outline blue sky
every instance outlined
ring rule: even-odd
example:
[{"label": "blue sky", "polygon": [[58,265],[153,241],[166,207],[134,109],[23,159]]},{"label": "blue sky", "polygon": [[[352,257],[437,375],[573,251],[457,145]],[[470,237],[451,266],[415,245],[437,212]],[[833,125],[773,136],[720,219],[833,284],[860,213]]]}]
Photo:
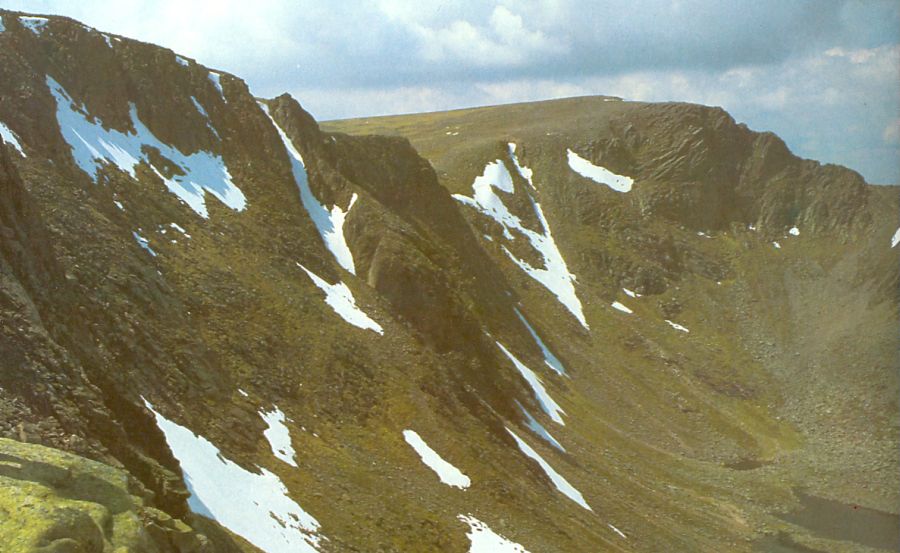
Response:
[{"label": "blue sky", "polygon": [[777,132],[798,155],[849,166],[874,183],[900,183],[900,0],[774,0],[736,1],[696,0],[493,0],[489,1],[353,0],[326,3],[320,0],[191,1],[179,0],[0,0],[0,8],[67,15],[100,29],[164,45],[212,67],[232,72],[247,80],[255,94],[268,97],[289,91],[318,119],[423,111],[590,94],[609,94],[646,101],[680,100],[721,106],[754,129]]}]

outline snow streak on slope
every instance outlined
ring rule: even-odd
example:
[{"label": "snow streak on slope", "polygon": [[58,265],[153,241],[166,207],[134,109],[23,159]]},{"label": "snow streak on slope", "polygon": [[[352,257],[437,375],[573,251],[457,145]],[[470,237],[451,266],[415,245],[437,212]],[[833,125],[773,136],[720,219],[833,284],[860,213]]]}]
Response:
[{"label": "snow streak on slope", "polygon": [[206,118],[208,119],[208,114],[206,110],[205,109],[194,96],[190,96],[191,100],[198,112]]},{"label": "snow streak on slope", "polygon": [[458,469],[450,463],[446,461],[425,442],[415,431],[407,429],[402,432],[405,440],[415,451],[420,457],[423,463],[438,475],[441,482],[449,486],[465,489],[469,487],[471,483],[470,479]]},{"label": "snow streak on slope", "polygon": [[[201,151],[186,155],[177,149],[160,141],[140,120],[134,103],[130,105],[131,124],[135,130],[123,132],[105,129],[99,120],[90,121],[82,108],[78,108],[64,89],[52,78],[47,76],[47,84],[57,103],[57,120],[64,138],[71,148],[76,164],[97,183],[99,169],[106,164],[112,164],[136,179],[136,167],[143,162],[161,179],[169,190],[183,201],[202,218],[209,218],[204,193],[209,192],[229,208],[240,211],[246,208],[246,198],[240,189],[233,184],[230,174],[221,157],[208,152]],[[175,164],[183,174],[167,177],[152,164],[146,152],[148,148],[158,150],[160,155]]]},{"label": "snow streak on slope", "polygon": [[456,518],[469,525],[470,530],[467,534],[471,543],[469,553],[529,553],[524,547],[517,543],[511,541],[492,531],[486,524],[470,515],[460,515]]},{"label": "snow streak on slope", "polygon": [[[557,297],[558,301],[571,312],[585,328],[589,328],[583,313],[582,305],[575,292],[574,283],[577,277],[570,273],[564,260],[552,236],[549,225],[539,204],[528,194],[528,198],[532,206],[544,232],[540,233],[524,227],[520,219],[509,211],[501,197],[494,192],[494,188],[510,194],[515,193],[512,178],[503,161],[499,159],[487,164],[482,175],[476,178],[473,184],[473,198],[458,194],[452,196],[457,200],[474,208],[498,222],[503,228],[504,237],[509,240],[515,239],[509,230],[515,230],[524,235],[543,260],[544,268],[536,268],[514,256],[508,249],[504,247],[505,252],[513,262]],[[519,166],[517,161],[513,161],[519,171],[530,179],[531,171]],[[510,145],[510,154],[514,153],[514,145]]]},{"label": "snow streak on slope", "polygon": [[263,432],[275,457],[294,467],[298,467],[295,460],[295,452],[292,446],[289,430],[285,424],[286,417],[282,411],[276,405],[272,412],[260,411],[259,414],[269,427]]},{"label": "snow streak on slope", "polygon": [[191,235],[182,227],[176,223],[172,222],[173,223],[169,223],[169,226],[179,232],[183,235],[188,239],[190,239]]},{"label": "snow streak on slope", "polygon": [[603,167],[594,165],[589,161],[581,157],[570,149],[567,149],[568,163],[571,169],[580,175],[596,182],[607,186],[613,190],[624,193],[630,191],[633,183],[633,179],[629,177],[616,174]]},{"label": "snow streak on slope", "polygon": [[0,138],[2,138],[4,143],[8,144],[14,147],[23,157],[27,157],[18,140],[14,133],[7,127],[4,123],[0,122]]},{"label": "snow streak on slope", "polygon": [[499,342],[496,342],[497,345],[506,356],[512,361],[514,365],[533,390],[535,397],[546,414],[555,422],[561,425],[566,425],[561,415],[566,413],[551,397],[544,387],[539,376],[520,361]]},{"label": "snow streak on slope", "polygon": [[543,354],[546,365],[559,374],[565,376],[566,372],[565,368],[561,362],[549,349],[544,343],[540,337],[528,322],[519,310],[518,308],[514,308],[517,315],[531,335]]},{"label": "snow streak on slope", "polygon": [[323,279],[297,262],[298,267],[304,270],[310,278],[326,295],[325,302],[340,316],[349,323],[360,328],[372,330],[383,336],[383,328],[355,305],[355,300],[350,289],[341,281],[335,284],[329,284]]},{"label": "snow streak on slope", "polygon": [[628,314],[632,314],[633,312],[632,310],[623,304],[617,301],[615,301],[610,305],[614,308],[618,310]]},{"label": "snow streak on slope", "polygon": [[335,204],[330,212],[319,202],[310,189],[304,163],[301,155],[291,140],[270,114],[268,108],[264,103],[258,104],[269,118],[277,131],[286,149],[292,165],[293,174],[300,193],[301,201],[326,245],[342,268],[355,275],[355,264],[350,250],[343,233],[343,226],[347,215],[357,199],[357,195],[353,194],[346,211]]},{"label": "snow streak on slope", "polygon": [[530,430],[553,446],[565,453],[566,450],[527,410],[516,399],[516,403],[526,418],[526,425]]},{"label": "snow streak on slope", "polygon": [[36,35],[40,35],[45,28],[49,20],[47,18],[30,16],[20,16],[19,19],[20,23]]},{"label": "snow streak on slope", "polygon": [[211,121],[207,112],[200,102],[193,96],[190,96],[191,100],[197,110],[206,120],[207,126],[217,139],[222,140],[216,129],[212,125]]},{"label": "snow streak on slope", "polygon": [[321,540],[317,533],[321,524],[288,496],[288,491],[278,476],[261,467],[259,475],[246,470],[223,456],[211,442],[164,417],[145,399],[144,404],[155,416],[157,425],[161,429],[172,452],[181,466],[190,495],[188,502],[193,511],[211,518],[267,553],[312,553],[317,551]]},{"label": "snow streak on slope", "polygon": [[0,17],[0,33],[4,32],[6,30],[3,22],[3,18],[1,14]]},{"label": "snow streak on slope", "polygon": [[135,240],[141,248],[149,252],[151,256],[156,257],[157,253],[151,248],[149,244],[149,240],[142,236],[138,233],[133,231],[132,234]]},{"label": "snow streak on slope", "polygon": [[900,244],[900,228],[898,228],[896,232],[894,234],[891,240],[891,248],[893,248]]},{"label": "snow streak on slope", "polygon": [[687,328],[681,325],[670,320],[666,319],[665,322],[667,323],[675,329],[683,332],[687,333],[691,332]]},{"label": "snow streak on slope", "polygon": [[587,503],[580,492],[575,488],[563,477],[558,473],[533,449],[524,441],[520,438],[511,430],[508,427],[507,430],[514,439],[522,452],[527,456],[536,461],[557,489],[559,491],[570,499],[589,511],[593,511]]},{"label": "snow streak on slope", "polygon": [[211,71],[207,74],[210,81],[217,90],[223,100],[227,103],[223,88],[221,84],[221,73]]}]

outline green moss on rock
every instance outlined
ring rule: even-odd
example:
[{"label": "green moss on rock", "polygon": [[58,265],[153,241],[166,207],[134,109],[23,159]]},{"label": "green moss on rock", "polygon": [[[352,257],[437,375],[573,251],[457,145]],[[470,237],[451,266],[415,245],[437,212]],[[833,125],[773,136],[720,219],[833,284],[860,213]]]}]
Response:
[{"label": "green moss on rock", "polygon": [[231,545],[228,536],[218,536],[213,540],[191,528],[188,524],[146,504],[149,493],[126,473],[113,467],[52,448],[0,438],[0,540],[4,553],[200,553],[216,551],[254,551],[250,548]]}]

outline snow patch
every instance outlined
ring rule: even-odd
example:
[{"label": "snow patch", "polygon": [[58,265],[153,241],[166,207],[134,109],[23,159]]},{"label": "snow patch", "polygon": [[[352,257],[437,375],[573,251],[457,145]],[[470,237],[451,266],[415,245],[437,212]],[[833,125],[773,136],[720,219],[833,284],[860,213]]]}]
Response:
[{"label": "snow patch", "polygon": [[355,274],[355,263],[343,232],[343,225],[350,210],[358,198],[357,194],[353,194],[345,212],[335,204],[330,212],[319,202],[310,189],[304,163],[301,155],[291,140],[270,114],[266,104],[260,103],[262,109],[269,118],[279,135],[287,151],[292,167],[294,178],[299,190],[302,203],[317,229],[326,246],[335,258],[339,265],[352,274]]},{"label": "snow patch", "polygon": [[46,26],[49,21],[47,18],[31,16],[20,16],[19,20],[22,25],[27,28],[36,35],[40,35],[44,31]]},{"label": "snow patch", "polygon": [[[136,167],[143,161],[161,179],[169,190],[203,218],[209,218],[204,195],[208,192],[228,207],[236,211],[243,211],[246,207],[246,198],[240,189],[235,186],[222,158],[209,152],[201,151],[186,155],[177,149],[160,141],[140,120],[134,103],[130,105],[131,124],[135,130],[123,132],[114,129],[106,130],[98,118],[91,122],[82,108],[75,106],[70,96],[55,80],[48,76],[47,84],[57,103],[57,120],[64,138],[71,148],[76,164],[97,183],[98,171],[104,164],[112,164],[136,179]],[[166,158],[179,168],[183,174],[168,177],[152,164],[146,153],[147,149],[156,149],[162,157]]]},{"label": "snow patch", "polygon": [[381,326],[364,312],[356,306],[355,300],[350,289],[343,282],[339,281],[335,284],[330,284],[298,262],[297,266],[304,270],[317,287],[326,293],[325,302],[342,318],[349,323],[360,328],[372,330],[382,336],[383,330]]},{"label": "snow patch", "polygon": [[173,454],[180,464],[190,496],[187,502],[193,511],[213,519],[267,553],[312,553],[317,551],[322,538],[318,534],[320,523],[289,497],[288,491],[278,476],[263,468],[259,468],[260,473],[250,472],[223,456],[217,447],[203,437],[165,418],[144,398],[144,404],[155,416],[157,425],[163,433]]},{"label": "snow patch", "polygon": [[635,292],[629,289],[625,288],[622,288],[623,292],[627,295],[632,298],[638,298],[642,296],[642,295]]},{"label": "snow patch", "polygon": [[495,188],[512,195],[515,191],[512,177],[502,160],[499,159],[487,164],[483,172],[473,183],[474,190]]},{"label": "snow patch", "polygon": [[608,523],[607,522],[607,526],[622,538],[627,540],[627,536],[621,531],[613,525]]},{"label": "snow patch", "polygon": [[666,319],[665,322],[675,329],[683,332],[687,333],[691,332],[687,328],[670,320]]},{"label": "snow patch", "polygon": [[3,22],[3,18],[1,14],[0,17],[0,33],[5,32],[6,29]]},{"label": "snow patch", "polygon": [[470,515],[458,515],[457,519],[467,524],[470,528],[467,535],[470,540],[470,546],[469,553],[529,553],[524,547],[519,544],[509,540],[491,530],[486,524]]},{"label": "snow patch", "polygon": [[633,312],[632,310],[623,304],[617,301],[614,301],[610,306],[618,310],[627,314],[632,314]]},{"label": "snow patch", "polygon": [[0,122],[0,138],[2,138],[3,142],[10,145],[18,151],[22,157],[27,157],[22,147],[15,134],[2,122]]},{"label": "snow patch", "polygon": [[223,88],[221,84],[221,80],[222,74],[211,70],[208,74],[208,77],[210,81],[217,90],[223,101],[227,103]]},{"label": "snow patch", "polygon": [[469,487],[471,483],[470,479],[458,469],[450,463],[446,461],[425,442],[415,431],[407,429],[402,432],[405,440],[415,451],[419,456],[424,464],[437,474],[441,482],[449,486],[465,489]]},{"label": "snow patch", "polygon": [[545,364],[560,375],[567,375],[565,368],[561,362],[549,349],[544,343],[540,337],[528,322],[519,310],[520,309],[514,307],[516,314],[529,332],[538,346],[541,350],[545,360]]},{"label": "snow patch", "polygon": [[900,229],[899,227],[892,237],[891,242],[891,248],[893,248],[900,244]]},{"label": "snow patch", "polygon": [[123,211],[125,211],[124,205],[118,200],[113,200],[114,205],[119,209]]},{"label": "snow patch", "polygon": [[789,230],[789,234],[793,236],[798,236],[800,235],[800,231],[797,226],[793,227]]},{"label": "snow patch", "polygon": [[245,391],[242,389],[238,388],[238,390],[237,390],[241,395],[245,397],[249,397],[249,394]]},{"label": "snow patch", "polygon": [[589,161],[581,157],[570,149],[567,149],[568,163],[570,168],[581,176],[592,180],[600,184],[604,184],[613,190],[624,193],[631,190],[633,183],[633,179],[629,177],[616,174],[603,167],[594,165]]},{"label": "snow patch", "polygon": [[139,246],[148,252],[151,256],[156,257],[157,253],[151,248],[149,244],[149,240],[142,236],[133,230],[132,234],[135,240]]},{"label": "snow patch", "polygon": [[585,500],[580,492],[555,470],[533,449],[523,440],[516,435],[512,430],[506,428],[507,432],[515,439],[520,450],[527,456],[536,461],[557,489],[557,490],[576,503],[587,510],[592,511],[592,509]]},{"label": "snow patch", "polygon": [[544,387],[540,377],[520,361],[499,342],[495,342],[501,350],[511,361],[532,389],[536,399],[546,414],[555,422],[561,425],[566,425],[561,415],[566,413],[551,397]]},{"label": "snow patch", "polygon": [[101,35],[108,47],[111,49],[113,48],[113,44],[110,36],[104,33],[101,33]]},{"label": "snow patch", "polygon": [[537,435],[562,452],[567,452],[564,448],[524,407],[516,399],[516,403],[525,416],[526,421],[526,426]]},{"label": "snow patch", "polygon": [[777,249],[781,249],[781,246],[779,242],[775,241],[773,241],[773,246]]},{"label": "snow patch", "polygon": [[295,452],[292,446],[289,430],[285,423],[286,418],[284,414],[277,406],[273,406],[274,410],[270,412],[260,411],[259,414],[269,427],[264,431],[264,435],[269,443],[275,457],[296,468]]},{"label": "snow patch", "polygon": [[[520,219],[509,211],[501,198],[494,192],[494,188],[512,194],[514,190],[512,178],[503,161],[499,159],[487,164],[482,175],[476,178],[473,184],[473,198],[458,194],[453,196],[457,201],[470,206],[495,220],[502,226],[504,237],[508,240],[514,240],[510,230],[516,230],[527,238],[532,246],[542,257],[544,268],[535,268],[528,263],[515,257],[507,248],[503,248],[505,253],[525,272],[555,295],[560,303],[570,311],[585,328],[590,329],[583,314],[582,305],[575,292],[574,284],[576,280],[575,275],[571,274],[552,236],[550,228],[539,203],[529,195],[528,197],[544,232],[540,233],[524,227]],[[515,165],[520,168],[516,160]]]},{"label": "snow patch", "polygon": [[178,64],[185,67],[189,67],[189,62],[184,58],[178,55],[175,55],[175,59]]},{"label": "snow patch", "polygon": [[170,225],[169,226],[184,235],[185,237],[190,239],[191,237],[184,228],[177,224],[173,222],[168,224]]}]

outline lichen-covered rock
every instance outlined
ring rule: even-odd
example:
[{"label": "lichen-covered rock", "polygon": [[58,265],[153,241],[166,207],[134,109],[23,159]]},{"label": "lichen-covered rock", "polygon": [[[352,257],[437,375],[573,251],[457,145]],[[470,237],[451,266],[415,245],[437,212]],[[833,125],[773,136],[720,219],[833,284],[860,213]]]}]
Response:
[{"label": "lichen-covered rock", "polygon": [[149,494],[132,476],[120,469],[52,448],[0,438],[0,540],[4,553],[209,553],[215,551],[240,551],[236,545],[214,549],[208,537],[195,531],[185,523],[147,505]]}]

